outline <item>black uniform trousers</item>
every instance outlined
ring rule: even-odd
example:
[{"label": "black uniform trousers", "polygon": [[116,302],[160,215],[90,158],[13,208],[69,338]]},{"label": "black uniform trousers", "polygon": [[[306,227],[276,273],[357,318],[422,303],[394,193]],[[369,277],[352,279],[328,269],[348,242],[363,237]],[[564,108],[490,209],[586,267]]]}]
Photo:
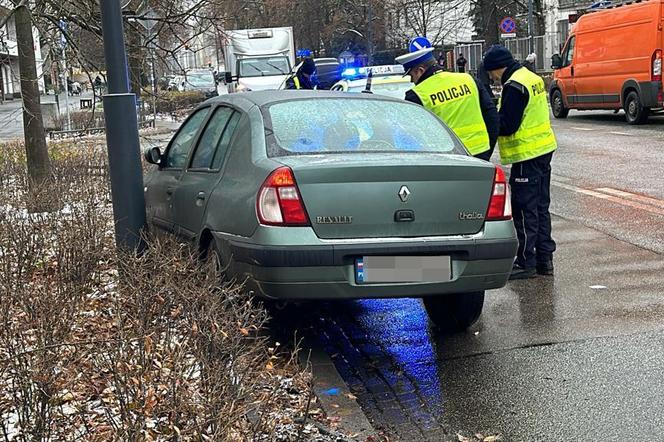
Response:
[{"label": "black uniform trousers", "polygon": [[551,236],[551,217],[549,209],[550,202],[551,164],[553,152],[536,158],[521,162],[512,164],[510,179],[511,198],[514,222],[518,237],[519,245],[515,263],[524,268],[535,268],[537,264],[550,261],[557,246]]}]

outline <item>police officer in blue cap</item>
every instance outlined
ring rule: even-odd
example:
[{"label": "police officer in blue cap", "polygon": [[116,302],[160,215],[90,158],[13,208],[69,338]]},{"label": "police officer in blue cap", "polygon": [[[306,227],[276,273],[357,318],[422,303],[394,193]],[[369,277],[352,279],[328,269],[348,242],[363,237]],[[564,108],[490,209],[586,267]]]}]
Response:
[{"label": "police officer in blue cap", "polygon": [[486,160],[490,159],[498,137],[499,121],[495,103],[484,88],[469,74],[448,72],[436,63],[432,53],[434,49],[429,41],[423,37],[417,37],[410,42],[410,52],[396,58],[396,62],[403,65],[415,86],[406,93],[405,99],[423,106],[438,116],[461,140],[471,155]]}]

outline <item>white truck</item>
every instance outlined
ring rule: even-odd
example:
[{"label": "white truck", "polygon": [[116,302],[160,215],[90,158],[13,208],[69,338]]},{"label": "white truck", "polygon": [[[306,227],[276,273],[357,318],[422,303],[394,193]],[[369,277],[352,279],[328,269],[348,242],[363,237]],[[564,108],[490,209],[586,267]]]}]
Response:
[{"label": "white truck", "polygon": [[294,66],[295,60],[293,33],[292,26],[275,28],[236,30],[225,31],[224,55],[226,68],[225,79],[229,92],[237,92],[276,89],[285,81]]}]

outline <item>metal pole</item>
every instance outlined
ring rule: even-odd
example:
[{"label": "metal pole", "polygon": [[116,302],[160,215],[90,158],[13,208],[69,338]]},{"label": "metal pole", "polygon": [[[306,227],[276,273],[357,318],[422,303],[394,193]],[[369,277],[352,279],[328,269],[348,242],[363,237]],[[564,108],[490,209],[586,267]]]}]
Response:
[{"label": "metal pole", "polygon": [[68,77],[68,71],[67,67],[66,58],[65,48],[63,47],[62,51],[63,57],[64,84],[65,98],[65,104],[67,120],[67,130],[71,130],[71,124],[69,104],[68,95],[69,97],[69,89],[67,81]]},{"label": "metal pole", "polygon": [[529,53],[534,53],[534,38],[533,34],[534,30],[533,13],[533,0],[528,0],[528,23]]},{"label": "metal pole", "polygon": [[129,83],[120,0],[100,0],[104,49],[107,72],[107,92],[103,97],[107,144],[117,248],[128,250],[141,250],[145,246],[140,234],[145,225],[145,206],[139,142],[135,95],[129,92]]},{"label": "metal pole", "polygon": [[373,18],[372,1],[374,0],[368,0],[368,27],[367,31],[368,51],[368,64],[370,67],[373,63],[373,44],[372,40],[373,36],[372,32],[373,22]]},{"label": "metal pole", "polygon": [[153,128],[156,128],[156,119],[157,115],[156,106],[158,90],[156,74],[155,63],[155,46],[153,41],[151,49],[151,78],[153,90],[153,121]]}]

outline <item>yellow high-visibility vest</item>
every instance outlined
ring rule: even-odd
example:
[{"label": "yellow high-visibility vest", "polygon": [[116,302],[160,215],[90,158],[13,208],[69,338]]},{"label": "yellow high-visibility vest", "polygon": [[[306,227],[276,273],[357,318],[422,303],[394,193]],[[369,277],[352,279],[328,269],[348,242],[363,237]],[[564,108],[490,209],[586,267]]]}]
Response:
[{"label": "yellow high-visibility vest", "polygon": [[479,93],[476,83],[470,75],[463,73],[454,73],[439,71],[417,85],[413,89],[420,99],[424,106],[435,114],[450,127],[463,143],[471,155],[477,155],[490,149],[489,135],[481,112]]},{"label": "yellow high-visibility vest", "polygon": [[[551,126],[547,98],[547,92],[542,78],[526,68],[522,67],[513,73],[508,82],[514,82],[522,85],[530,96],[521,123],[517,132],[509,136],[499,136],[498,142],[502,164],[511,164],[524,161],[538,157],[554,151],[557,147],[556,139]],[[503,105],[501,101],[499,108]]]},{"label": "yellow high-visibility vest", "polygon": [[294,83],[295,89],[301,89],[301,85],[299,79],[296,74],[296,76],[293,77],[293,81]]}]

